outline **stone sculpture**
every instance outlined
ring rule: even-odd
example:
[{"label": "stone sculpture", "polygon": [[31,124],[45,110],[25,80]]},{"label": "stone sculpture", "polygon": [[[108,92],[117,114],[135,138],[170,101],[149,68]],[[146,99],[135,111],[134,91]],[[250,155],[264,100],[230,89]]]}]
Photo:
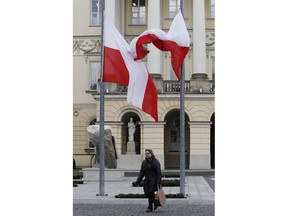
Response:
[{"label": "stone sculpture", "polygon": [[[116,159],[117,161],[117,155],[115,145],[115,140],[113,136],[112,135],[112,131],[110,126],[106,126],[105,124],[104,129],[104,149],[105,155],[104,153],[105,167],[108,168],[116,168],[117,166]],[[91,125],[87,127],[88,134],[94,146],[96,146],[96,163],[97,161],[96,167],[97,165],[99,166],[100,157],[99,144],[99,134],[100,132],[99,125]]]}]

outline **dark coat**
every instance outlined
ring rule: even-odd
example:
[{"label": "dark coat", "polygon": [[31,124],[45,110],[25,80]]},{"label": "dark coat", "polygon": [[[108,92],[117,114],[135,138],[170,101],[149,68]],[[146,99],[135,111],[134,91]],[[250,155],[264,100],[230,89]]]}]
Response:
[{"label": "dark coat", "polygon": [[161,182],[161,167],[159,161],[155,158],[154,154],[153,156],[147,159],[143,160],[140,171],[139,176],[137,179],[137,183],[139,184],[143,177],[145,177],[144,182],[144,192],[146,193],[150,193],[156,191],[157,191],[157,184],[160,184]]}]

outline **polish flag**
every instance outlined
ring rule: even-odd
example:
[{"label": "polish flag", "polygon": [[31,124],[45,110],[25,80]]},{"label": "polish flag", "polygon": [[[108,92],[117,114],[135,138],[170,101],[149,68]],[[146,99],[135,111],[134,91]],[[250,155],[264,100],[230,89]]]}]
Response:
[{"label": "polish flag", "polygon": [[111,82],[120,84],[128,86],[127,99],[128,103],[141,109],[145,112],[149,114],[158,122],[158,118],[157,101],[158,93],[153,81],[151,77],[144,64],[139,60],[134,60],[134,57],[128,44],[122,36],[107,17],[105,14],[104,19],[104,34],[103,41],[104,45],[103,74],[102,82]]},{"label": "polish flag", "polygon": [[184,59],[189,50],[190,39],[182,14],[180,10],[174,18],[169,30],[167,33],[159,29],[153,28],[145,31],[139,36],[133,39],[130,45],[132,52],[133,50],[134,58],[138,60],[142,59],[150,52],[144,48],[143,44],[153,43],[159,50],[164,51],[171,51],[171,59],[172,67],[179,81],[180,79],[180,69]]}]

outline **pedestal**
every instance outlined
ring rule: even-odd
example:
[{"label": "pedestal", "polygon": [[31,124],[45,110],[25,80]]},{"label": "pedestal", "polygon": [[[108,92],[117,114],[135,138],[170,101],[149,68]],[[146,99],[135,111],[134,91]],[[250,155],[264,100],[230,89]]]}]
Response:
[{"label": "pedestal", "polygon": [[203,73],[198,73],[200,74],[192,74],[192,76],[190,80],[190,92],[193,93],[210,93],[210,81],[207,74]]},{"label": "pedestal", "polygon": [[118,158],[117,164],[117,168],[121,169],[130,170],[140,170],[143,159],[143,156],[141,155],[129,155],[125,154],[127,155],[119,155]]},{"label": "pedestal", "polygon": [[[104,180],[107,181],[123,181],[124,179],[124,169],[107,169],[105,168],[104,172],[105,172],[104,176]],[[95,167],[91,167],[93,168],[86,168],[82,169],[83,173],[83,181],[86,182],[97,182],[99,181],[100,169]]]},{"label": "pedestal", "polygon": [[127,144],[127,150],[126,154],[136,154],[135,147],[135,141],[128,141]]}]

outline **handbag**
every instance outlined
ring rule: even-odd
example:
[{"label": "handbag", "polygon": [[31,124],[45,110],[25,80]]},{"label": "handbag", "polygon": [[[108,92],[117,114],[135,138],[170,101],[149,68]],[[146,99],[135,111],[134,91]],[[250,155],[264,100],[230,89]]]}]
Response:
[{"label": "handbag", "polygon": [[[166,198],[165,193],[162,186],[160,189],[158,184],[157,186],[157,197],[161,206],[163,207],[166,201]],[[155,199],[156,201],[156,197],[155,195]]]},{"label": "handbag", "polygon": [[160,202],[159,201],[158,193],[156,191],[155,193],[154,206],[156,207],[161,206]]}]

